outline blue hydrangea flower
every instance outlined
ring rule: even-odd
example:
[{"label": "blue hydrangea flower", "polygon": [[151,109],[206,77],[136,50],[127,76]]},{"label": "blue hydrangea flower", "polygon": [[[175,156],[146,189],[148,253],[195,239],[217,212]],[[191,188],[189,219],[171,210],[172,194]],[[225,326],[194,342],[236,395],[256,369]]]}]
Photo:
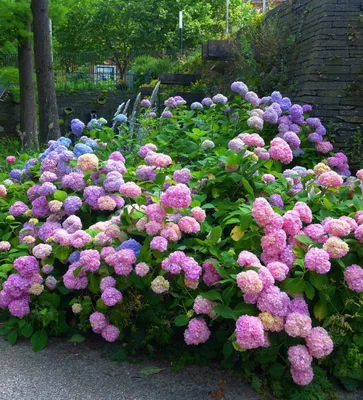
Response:
[{"label": "blue hydrangea flower", "polygon": [[96,148],[99,147],[98,143],[94,140],[90,138],[87,138],[84,142],[84,144],[92,148]]},{"label": "blue hydrangea flower", "polygon": [[90,130],[100,129],[102,126],[97,119],[91,119],[91,121],[87,124],[87,128]]},{"label": "blue hydrangea flower", "polygon": [[56,141],[67,148],[69,148],[69,146],[70,146],[72,142],[71,139],[65,137],[61,137]]},{"label": "blue hydrangea flower", "polygon": [[113,119],[115,122],[122,123],[126,123],[128,119],[127,118],[124,114],[119,114]]},{"label": "blue hydrangea flower", "polygon": [[129,239],[121,244],[116,250],[118,251],[124,249],[128,249],[132,250],[135,254],[136,256],[140,254],[140,251],[142,246],[140,243],[133,239]]},{"label": "blue hydrangea flower", "polygon": [[85,125],[83,122],[78,119],[73,119],[71,122],[71,129],[74,135],[78,136],[82,136],[81,135],[85,127]]},{"label": "blue hydrangea flower", "polygon": [[69,262],[72,263],[78,262],[80,258],[80,251],[76,251],[72,253],[71,253],[68,259]]},{"label": "blue hydrangea flower", "polygon": [[271,95],[271,101],[273,102],[280,103],[282,100],[283,99],[281,93],[278,91],[274,91]]},{"label": "blue hydrangea flower", "polygon": [[13,180],[14,182],[19,183],[21,181],[23,172],[22,171],[18,169],[13,169],[9,174],[9,178]]},{"label": "blue hydrangea flower", "polygon": [[77,143],[75,146],[73,151],[75,155],[77,158],[84,154],[93,154],[93,149],[90,147],[82,143]]}]

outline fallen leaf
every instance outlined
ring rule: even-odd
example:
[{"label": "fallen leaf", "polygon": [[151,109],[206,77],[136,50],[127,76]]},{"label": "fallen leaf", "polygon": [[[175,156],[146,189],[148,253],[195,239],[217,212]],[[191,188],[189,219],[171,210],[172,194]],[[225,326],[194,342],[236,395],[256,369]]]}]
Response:
[{"label": "fallen leaf", "polygon": [[164,370],[165,370],[165,368],[161,368],[155,367],[149,366],[151,367],[146,367],[141,370],[140,371],[141,374],[146,375],[151,375],[156,374]]},{"label": "fallen leaf", "polygon": [[235,226],[231,232],[230,236],[234,241],[238,241],[242,239],[246,231],[241,229],[240,226]]}]

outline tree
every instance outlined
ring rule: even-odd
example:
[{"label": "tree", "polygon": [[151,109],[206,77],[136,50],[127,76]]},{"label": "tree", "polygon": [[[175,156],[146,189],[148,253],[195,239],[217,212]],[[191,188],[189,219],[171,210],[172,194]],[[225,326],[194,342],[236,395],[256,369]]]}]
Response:
[{"label": "tree", "polygon": [[36,73],[37,79],[39,114],[39,130],[41,143],[45,143],[49,140],[56,140],[60,135],[58,111],[57,103],[54,80],[54,75],[52,59],[49,26],[48,0],[31,0],[31,6],[33,18],[34,48]]},{"label": "tree", "polygon": [[[207,40],[221,37],[225,31],[226,2],[222,0],[150,0],[146,1],[132,0],[59,0],[68,10],[66,23],[55,28],[55,35],[59,51],[80,53],[87,51],[102,54],[112,55],[114,61],[122,72],[126,72],[128,64],[133,53],[154,53],[159,50],[179,50],[178,21],[178,10],[184,10],[184,29],[183,40],[185,49],[194,49]],[[239,28],[241,11],[241,0],[230,0],[230,28]]]},{"label": "tree", "polygon": [[29,1],[25,0],[4,0],[0,14],[0,43],[4,49],[12,50],[17,48],[19,75],[20,97],[20,134],[23,144],[27,148],[34,148],[38,146],[37,135],[37,124],[36,101],[33,73],[33,66],[32,39],[30,21],[30,12]]}]

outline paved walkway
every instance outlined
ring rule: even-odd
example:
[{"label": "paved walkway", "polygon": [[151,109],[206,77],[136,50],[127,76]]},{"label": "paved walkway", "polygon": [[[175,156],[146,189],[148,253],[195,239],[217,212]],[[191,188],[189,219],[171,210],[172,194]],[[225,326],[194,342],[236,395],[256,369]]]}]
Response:
[{"label": "paved walkway", "polygon": [[[216,368],[202,367],[187,367],[180,372],[173,372],[168,362],[146,362],[138,365],[134,364],[113,362],[100,357],[102,346],[91,342],[74,345],[62,339],[52,339],[49,346],[42,352],[34,353],[28,343],[22,343],[12,346],[0,338],[0,400],[214,400],[262,400],[255,392],[230,372]],[[352,394],[342,393],[340,398],[346,400],[363,400],[363,392]],[[139,372],[147,367],[166,368],[157,374],[145,375]],[[219,387],[219,383],[225,379],[224,398],[216,395]]]},{"label": "paved walkway", "polygon": [[[211,397],[218,389],[220,380],[227,380],[224,390],[225,396],[218,400],[260,400],[259,396],[230,372],[211,368],[188,367],[179,372],[173,372],[169,363],[163,362],[159,363],[151,362],[139,365],[135,364],[113,362],[100,357],[101,347],[93,344],[72,344],[62,339],[53,339],[45,350],[35,354],[28,343],[19,343],[12,347],[0,337],[0,400],[180,400],[212,400],[218,396]],[[156,374],[150,375],[144,375],[139,372],[146,367],[160,367],[166,369]]]}]

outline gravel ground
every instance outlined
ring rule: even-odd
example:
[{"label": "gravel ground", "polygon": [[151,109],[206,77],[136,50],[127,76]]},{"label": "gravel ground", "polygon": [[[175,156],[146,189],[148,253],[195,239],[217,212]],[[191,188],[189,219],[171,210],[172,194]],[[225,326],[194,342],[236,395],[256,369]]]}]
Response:
[{"label": "gravel ground", "polygon": [[[206,367],[188,367],[179,372],[173,372],[168,362],[151,362],[139,364],[119,363],[110,361],[100,357],[100,347],[90,343],[74,345],[63,340],[52,340],[47,348],[42,352],[34,353],[28,343],[22,343],[12,346],[0,338],[0,400],[114,400],[208,400],[219,397],[210,395],[216,394],[219,387],[219,382],[225,380],[226,384],[223,388],[225,396],[218,400],[260,400],[259,396],[230,372]],[[144,368],[149,366],[165,368],[162,372],[151,375],[144,375],[139,372]]]},{"label": "gravel ground", "polygon": [[[12,346],[0,338],[0,400],[139,400],[261,400],[260,396],[230,372],[216,368],[204,367],[187,367],[180,372],[172,371],[170,364],[164,361],[158,362],[144,362],[140,364],[119,363],[110,361],[101,357],[101,347],[98,343],[88,342],[76,345],[67,342],[63,339],[53,339],[45,350],[35,354],[28,343],[23,342]],[[341,393],[339,398],[343,400],[363,400],[363,391],[354,394]],[[143,375],[140,371],[148,367],[166,368],[159,373],[150,375]],[[223,388],[224,397],[218,396],[219,383],[225,381]]]}]

